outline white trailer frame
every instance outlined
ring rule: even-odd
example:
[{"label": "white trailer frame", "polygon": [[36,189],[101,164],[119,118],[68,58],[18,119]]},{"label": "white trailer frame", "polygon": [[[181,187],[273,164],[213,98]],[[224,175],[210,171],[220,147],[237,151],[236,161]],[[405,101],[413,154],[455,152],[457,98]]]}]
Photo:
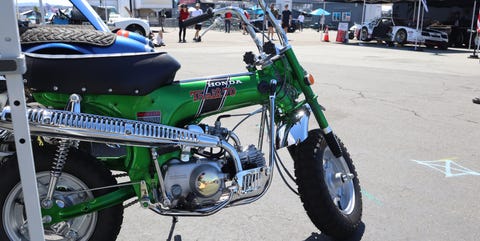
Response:
[{"label": "white trailer frame", "polygon": [[18,159],[18,164],[22,187],[28,223],[28,230],[31,241],[44,241],[44,233],[40,208],[39,197],[31,144],[30,132],[26,115],[26,104],[24,91],[22,74],[26,71],[25,58],[21,51],[20,47],[18,25],[16,15],[14,0],[7,0],[0,3],[0,21],[2,24],[2,31],[0,31],[0,75],[4,75],[6,78],[8,94],[11,106],[13,121],[15,146]]}]

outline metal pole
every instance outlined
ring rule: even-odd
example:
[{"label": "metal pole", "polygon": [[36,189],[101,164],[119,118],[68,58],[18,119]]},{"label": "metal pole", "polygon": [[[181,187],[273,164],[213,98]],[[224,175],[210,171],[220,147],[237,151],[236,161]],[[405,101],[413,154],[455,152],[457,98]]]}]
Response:
[{"label": "metal pole", "polygon": [[[419,0],[418,5],[418,11],[417,20],[417,24],[416,28],[417,32],[418,33],[419,29],[420,21],[420,15],[422,7],[421,6],[421,0]],[[418,34],[417,34],[416,34],[415,39],[415,45],[414,49],[417,50],[418,44]]]},{"label": "metal pole", "polygon": [[425,8],[424,11],[421,11],[421,17],[420,30],[424,29],[423,28],[424,18],[425,12]]},{"label": "metal pole", "polygon": [[414,7],[412,17],[412,21],[415,21],[416,5],[416,2],[413,2],[414,6],[412,7]]},{"label": "metal pole", "polygon": [[[320,18],[321,18],[320,22],[321,20],[321,39],[323,39],[323,32],[325,29],[324,30],[325,21],[325,19],[326,21],[325,16],[323,12]],[[323,0],[323,10],[326,11],[326,4],[325,0]]]},{"label": "metal pole", "polygon": [[[473,28],[475,16],[476,5],[477,1],[474,1],[472,13],[472,18],[470,32],[469,43],[468,48],[470,51],[472,39],[474,27]],[[477,27],[478,29],[478,26]]]},{"label": "metal pole", "polygon": [[43,1],[41,0],[39,0],[40,8],[39,6],[40,14],[40,24],[43,25],[45,24],[45,18],[44,20],[45,12],[43,4]]},{"label": "metal pole", "polygon": [[107,1],[105,0],[104,3],[105,18],[105,20],[108,24],[109,18],[109,16],[107,8]]},{"label": "metal pole", "polygon": [[31,143],[30,132],[26,115],[26,106],[22,75],[26,69],[25,60],[20,50],[18,24],[15,15],[15,11],[14,0],[7,0],[2,2],[0,10],[0,21],[3,27],[0,33],[0,75],[5,75],[7,83],[8,94],[13,118],[14,136],[18,164],[26,213],[26,218],[28,221],[28,232],[30,240],[39,241],[44,241],[44,232],[42,222],[36,176]]},{"label": "metal pole", "polygon": [[365,21],[365,17],[366,5],[366,0],[363,1],[362,13],[362,17],[361,24],[363,25]]}]

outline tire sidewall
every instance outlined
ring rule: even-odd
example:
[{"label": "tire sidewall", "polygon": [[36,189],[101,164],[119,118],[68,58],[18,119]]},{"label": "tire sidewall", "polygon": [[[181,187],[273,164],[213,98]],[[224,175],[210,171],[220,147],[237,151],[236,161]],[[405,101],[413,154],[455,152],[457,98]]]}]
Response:
[{"label": "tire sidewall", "polygon": [[[117,184],[115,180],[111,175],[104,176],[110,172],[98,161],[90,156],[75,150],[71,150],[67,161],[62,172],[72,175],[79,179],[90,188],[111,185]],[[89,239],[97,241],[111,240],[115,240],[119,232],[123,218],[123,206],[120,204],[97,212],[97,218],[94,231]],[[0,167],[0,183],[2,183],[0,190],[0,218],[2,218],[2,225],[0,231],[0,240],[9,240],[3,225],[3,213],[4,203],[10,192],[16,185],[20,183],[20,177],[18,169],[18,163],[15,155],[7,159],[2,160]],[[37,173],[51,170],[52,161],[55,153],[55,149],[51,147],[43,147],[33,146],[35,161],[35,168]],[[111,190],[98,190],[92,192],[95,197],[108,193]]]},{"label": "tire sidewall", "polygon": [[[399,44],[405,44],[407,39],[407,34],[405,30],[403,29],[399,29],[401,30],[398,30],[395,37],[395,41]],[[403,37],[401,37],[399,36],[403,35]],[[401,38],[403,39],[400,39]]]},{"label": "tire sidewall", "polygon": [[355,204],[351,213],[347,214],[342,213],[334,203],[331,198],[325,178],[325,173],[323,165],[323,157],[327,148],[327,144],[319,129],[309,132],[308,138],[297,146],[289,149],[295,162],[295,171],[301,199],[304,204],[305,209],[312,222],[323,232],[328,235],[341,239],[352,235],[361,223],[362,209],[362,200],[359,182],[355,168],[349,154],[341,141],[338,140],[346,162],[350,171],[354,176],[353,181]]},{"label": "tire sidewall", "polygon": [[[353,182],[355,198],[355,207],[351,214],[345,214],[341,212],[333,202],[328,202],[329,208],[338,210],[335,213],[338,219],[343,219],[348,222],[352,220],[359,220],[361,217],[361,209],[357,208],[357,204],[361,204],[361,196],[359,182],[355,168],[352,164],[352,162],[346,160],[351,160],[349,155],[342,142],[341,149],[349,169],[351,173],[355,175],[355,178],[352,180]],[[318,141],[320,143],[320,147],[316,153],[314,154],[315,158],[313,161],[315,162],[315,169],[318,174],[318,183],[319,187],[329,189],[325,181],[325,174],[323,166],[323,159],[326,149],[328,146],[324,138],[321,137]],[[329,193],[324,193],[326,194],[330,197]],[[312,135],[314,139],[316,135]]]}]

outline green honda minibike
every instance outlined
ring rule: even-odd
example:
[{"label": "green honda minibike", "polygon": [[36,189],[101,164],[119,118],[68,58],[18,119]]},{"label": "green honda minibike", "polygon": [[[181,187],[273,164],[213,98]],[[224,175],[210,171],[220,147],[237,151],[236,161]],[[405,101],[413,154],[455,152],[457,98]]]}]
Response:
[{"label": "green honda minibike", "polygon": [[[352,160],[344,145],[332,131],[311,88],[314,79],[299,63],[282,29],[261,0],[260,5],[267,14],[265,19],[273,24],[279,39],[278,44],[273,44],[244,17],[242,9],[231,7],[217,9],[188,20],[187,26],[230,11],[246,24],[246,28],[259,50],[258,55],[248,51],[243,57],[249,72],[178,81],[174,81],[176,71],[180,68],[180,63],[164,52],[100,55],[64,55],[26,54],[27,72],[24,76],[27,90],[35,101],[28,104],[27,116],[34,141],[33,146],[44,229],[47,240],[115,240],[122,224],[124,208],[136,203],[161,215],[174,216],[208,216],[225,208],[251,203],[263,196],[271,185],[275,165],[284,166],[276,149],[287,147],[294,161],[295,177],[287,173],[299,187],[291,190],[298,194],[310,219],[321,232],[335,238],[346,238],[356,233],[361,223],[362,201],[358,178]],[[10,107],[4,106],[0,118],[2,159],[0,169],[0,211],[3,225],[0,231],[0,240],[28,240],[28,228],[16,158],[11,143],[13,131]],[[259,115],[258,145],[243,143],[235,132],[240,130],[242,121],[255,115]],[[222,120],[234,116],[244,116],[232,130],[222,126]],[[225,112],[249,106],[259,106],[257,110],[243,114],[229,114]],[[314,117],[321,129],[307,130],[310,115]],[[203,123],[205,117],[216,115],[216,120],[212,124]],[[264,139],[270,140],[265,148],[262,144]],[[280,175],[289,170],[278,168]]]}]

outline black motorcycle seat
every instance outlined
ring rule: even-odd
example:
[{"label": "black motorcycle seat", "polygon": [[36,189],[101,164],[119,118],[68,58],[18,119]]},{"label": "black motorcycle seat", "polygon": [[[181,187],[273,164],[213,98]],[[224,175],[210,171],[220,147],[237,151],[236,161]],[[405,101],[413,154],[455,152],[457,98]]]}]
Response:
[{"label": "black motorcycle seat", "polygon": [[23,77],[26,81],[26,87],[31,89],[35,92],[52,92],[70,94],[74,93],[81,94],[138,95],[144,95],[149,93],[160,87],[173,83],[175,77],[176,71],[180,68],[180,64],[172,57],[164,52],[153,52],[149,53],[100,54],[78,55],[56,55],[25,53],[27,70]]}]

